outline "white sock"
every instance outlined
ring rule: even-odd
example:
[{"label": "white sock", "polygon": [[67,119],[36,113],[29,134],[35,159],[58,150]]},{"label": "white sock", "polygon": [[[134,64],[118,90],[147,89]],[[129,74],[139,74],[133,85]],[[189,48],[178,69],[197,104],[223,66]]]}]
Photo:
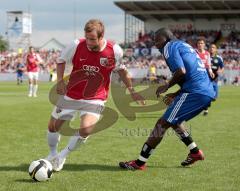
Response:
[{"label": "white sock", "polygon": [[52,132],[48,131],[47,134],[48,143],[50,150],[50,154],[52,155],[56,155],[57,153],[57,147],[60,140],[60,134],[57,132]]},{"label": "white sock", "polygon": [[32,95],[33,91],[33,84],[29,84],[29,95]]},{"label": "white sock", "polygon": [[70,137],[70,139],[67,146],[59,153],[59,156],[62,158],[66,158],[69,153],[75,150],[82,144],[86,142],[88,137],[85,138],[81,137],[78,133],[77,135]]},{"label": "white sock", "polygon": [[36,95],[37,94],[38,86],[39,85],[34,85],[33,88],[33,94]]}]

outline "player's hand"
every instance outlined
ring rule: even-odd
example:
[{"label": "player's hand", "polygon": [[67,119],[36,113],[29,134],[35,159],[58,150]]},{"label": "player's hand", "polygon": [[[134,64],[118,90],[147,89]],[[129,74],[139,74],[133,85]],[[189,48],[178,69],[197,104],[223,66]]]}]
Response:
[{"label": "player's hand", "polygon": [[214,79],[215,75],[213,72],[209,72],[211,79]]},{"label": "player's hand", "polygon": [[167,105],[170,105],[173,101],[175,99],[176,95],[175,93],[168,93],[170,94],[166,94],[163,98],[163,102]]},{"label": "player's hand", "polygon": [[157,97],[161,96],[160,95],[160,94],[165,93],[168,89],[169,88],[169,84],[167,83],[165,83],[165,84],[158,87],[156,93]]},{"label": "player's hand", "polygon": [[66,91],[66,85],[63,80],[59,81],[58,81],[56,90],[57,92],[57,94],[64,95],[65,95]]},{"label": "player's hand", "polygon": [[146,105],[146,102],[144,98],[139,94],[135,92],[130,92],[130,94],[133,100],[137,102],[135,103],[142,105]]}]

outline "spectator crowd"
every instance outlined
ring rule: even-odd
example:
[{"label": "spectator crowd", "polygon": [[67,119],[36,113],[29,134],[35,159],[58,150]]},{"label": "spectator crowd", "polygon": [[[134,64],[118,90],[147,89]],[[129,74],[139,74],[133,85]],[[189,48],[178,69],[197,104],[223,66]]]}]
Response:
[{"label": "spectator crowd", "polygon": [[[240,32],[231,32],[227,37],[223,37],[220,31],[193,31],[173,31],[176,37],[185,41],[192,45],[195,49],[196,45],[196,42],[199,37],[204,37],[206,40],[206,45],[208,46],[212,43],[216,43],[219,48],[219,54],[223,57],[226,70],[227,69],[240,70]],[[166,69],[166,64],[163,58],[160,54],[154,54],[155,47],[153,41],[155,33],[151,32],[146,34],[139,33],[137,41],[131,43],[125,44],[120,44],[125,51],[125,55],[123,61],[127,68],[134,68],[147,69],[153,65],[158,69]],[[16,72],[16,67],[19,62],[25,63],[26,57],[26,53],[19,54],[14,52],[0,52],[0,73],[11,73]],[[56,68],[56,59],[60,54],[60,50],[40,50],[37,52],[44,62],[40,66],[40,73],[49,73]]]}]

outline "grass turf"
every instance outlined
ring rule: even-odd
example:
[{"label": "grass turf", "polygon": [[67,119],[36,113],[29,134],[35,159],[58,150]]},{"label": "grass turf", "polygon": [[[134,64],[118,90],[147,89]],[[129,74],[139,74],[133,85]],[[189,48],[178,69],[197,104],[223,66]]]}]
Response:
[{"label": "grass turf", "polygon": [[[240,166],[239,162],[240,154],[240,146],[239,142],[240,138],[240,87],[226,86],[220,88],[220,97],[212,106],[207,117],[200,115],[187,123],[188,128],[190,129],[194,140],[204,152],[206,156],[206,161],[196,163],[192,168],[180,168],[180,162],[187,156],[188,150],[178,139],[170,129],[159,147],[158,146],[148,163],[148,169],[144,172],[140,171],[132,172],[120,170],[118,166],[119,161],[131,160],[136,158],[148,134],[163,111],[138,114],[136,121],[129,121],[120,114],[117,123],[110,128],[93,135],[81,149],[72,153],[67,160],[63,170],[59,173],[55,173],[50,181],[46,182],[37,183],[31,180],[28,174],[28,167],[31,161],[44,157],[48,154],[48,149],[46,141],[46,132],[48,120],[51,113],[52,107],[48,100],[48,93],[53,84],[49,83],[41,83],[39,86],[39,96],[36,98],[27,98],[27,84],[19,86],[12,82],[0,82],[0,191],[11,190],[36,190],[40,191],[51,190],[128,190],[210,190],[239,190],[240,186]],[[68,137],[63,137],[59,149],[66,145]],[[107,104],[110,107],[116,109],[111,97]]]}]

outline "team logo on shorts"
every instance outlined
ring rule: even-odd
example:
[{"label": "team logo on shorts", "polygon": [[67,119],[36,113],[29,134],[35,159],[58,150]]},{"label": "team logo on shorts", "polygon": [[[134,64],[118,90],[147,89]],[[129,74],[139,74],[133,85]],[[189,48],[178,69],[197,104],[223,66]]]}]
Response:
[{"label": "team logo on shorts", "polygon": [[58,107],[56,109],[56,113],[61,113],[62,111],[62,109]]}]

